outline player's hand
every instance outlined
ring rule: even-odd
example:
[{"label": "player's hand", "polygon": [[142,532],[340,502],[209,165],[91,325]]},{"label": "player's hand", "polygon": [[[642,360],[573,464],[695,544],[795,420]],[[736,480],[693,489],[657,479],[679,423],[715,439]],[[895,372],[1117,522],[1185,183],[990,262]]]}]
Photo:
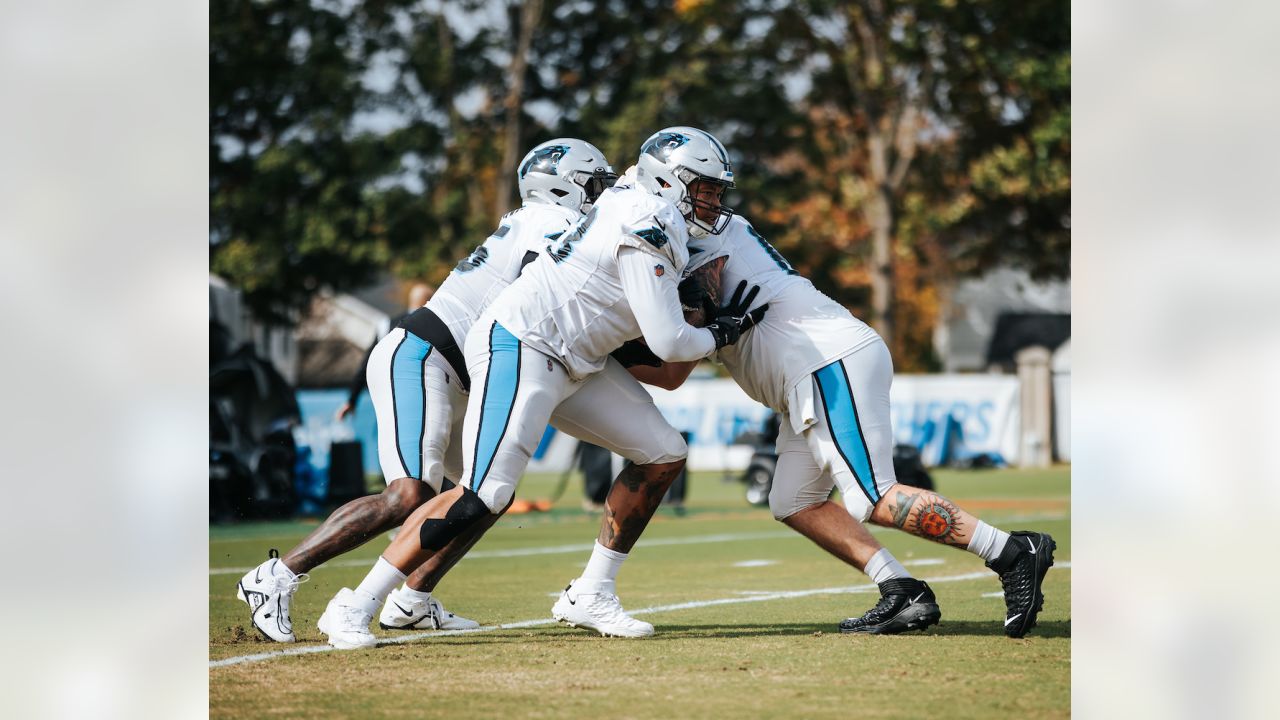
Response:
[{"label": "player's hand", "polygon": [[679,299],[683,310],[690,311],[704,309],[704,303],[709,302],[709,294],[699,281],[698,276],[690,276],[681,281],[678,286]]},{"label": "player's hand", "polygon": [[742,280],[736,288],[728,303],[719,309],[713,322],[707,325],[707,329],[712,331],[716,344],[717,350],[737,342],[742,334],[759,322],[764,316],[769,306],[767,303],[753,310],[747,311],[761,289],[756,285],[747,291],[747,281]]},{"label": "player's hand", "polygon": [[349,414],[352,412],[353,408],[350,402],[346,402],[335,412],[335,420],[341,421]]},{"label": "player's hand", "polygon": [[650,350],[647,345],[638,339],[626,342],[610,354],[625,368],[641,365],[656,367],[663,367],[663,361]]}]

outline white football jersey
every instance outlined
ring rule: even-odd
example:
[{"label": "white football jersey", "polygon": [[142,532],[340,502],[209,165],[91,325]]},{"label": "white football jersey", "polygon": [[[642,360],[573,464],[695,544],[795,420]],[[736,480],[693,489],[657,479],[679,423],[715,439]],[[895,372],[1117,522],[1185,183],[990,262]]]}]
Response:
[{"label": "white football jersey", "polygon": [[799,382],[808,380],[810,373],[879,338],[872,328],[854,317],[843,307],[816,289],[809,280],[801,276],[743,217],[735,215],[721,234],[690,241],[689,251],[691,259],[685,274],[719,257],[727,257],[721,273],[722,302],[727,301],[741,280],[761,287],[752,308],[766,303],[770,305],[762,322],[746,333],[738,343],[721,349],[717,356],[735,380],[750,397],[778,412],[787,413],[791,390]]},{"label": "white football jersey", "polygon": [[[658,316],[664,330],[672,328],[685,353],[699,348],[705,357],[715,346],[710,332],[686,326],[680,313],[677,286],[688,259],[686,222],[672,204],[639,188],[615,187],[604,192],[587,215],[543,252],[548,256],[529,266],[490,308],[489,314],[525,344],[561,361],[575,381],[603,369],[609,354],[622,344],[643,334],[635,313],[646,313],[646,323]],[[619,258],[623,248],[632,248],[640,252],[623,254],[633,271],[643,259],[651,293],[643,309],[624,294]]]},{"label": "white football jersey", "polygon": [[581,218],[581,213],[553,204],[530,203],[503,216],[497,229],[467,257],[460,262],[436,291],[426,306],[446,324],[459,347],[464,347],[466,335],[476,319],[487,307],[521,272],[521,264],[527,252],[543,253],[546,246]]}]

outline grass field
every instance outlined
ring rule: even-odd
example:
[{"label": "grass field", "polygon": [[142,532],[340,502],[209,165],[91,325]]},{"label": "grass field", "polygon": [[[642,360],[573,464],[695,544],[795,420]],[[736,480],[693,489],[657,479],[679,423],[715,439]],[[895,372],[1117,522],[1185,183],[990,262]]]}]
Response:
[{"label": "grass field", "polygon": [[[484,631],[453,636],[373,630],[392,642],[366,651],[307,651],[328,648],[314,624],[329,598],[342,586],[354,587],[386,544],[381,538],[316,570],[294,599],[293,620],[299,643],[285,646],[262,641],[249,624],[247,608],[233,596],[238,575],[262,560],[269,546],[286,550],[316,524],[295,522],[216,527],[210,529],[210,716],[215,717],[427,717],[776,718],[1067,717],[1070,713],[1070,469],[934,472],[938,490],[1000,528],[1046,530],[1058,541],[1057,564],[1045,581],[1046,604],[1036,629],[1022,641],[1003,637],[1000,583],[976,556],[881,528],[874,533],[916,576],[931,581],[943,610],[942,623],[926,632],[890,637],[841,636],[835,624],[872,606],[878,595],[867,579],[742,500],[741,485],[723,483],[718,472],[693,475],[686,516],[661,509],[618,577],[623,606],[656,626],[657,636],[640,640],[607,639],[552,623],[549,610],[558,591],[581,571],[600,519],[581,510],[579,481],[549,513],[504,517],[436,589],[447,608],[483,623]],[[527,476],[520,497],[547,497],[556,477]],[[300,654],[238,659],[286,650]]]}]

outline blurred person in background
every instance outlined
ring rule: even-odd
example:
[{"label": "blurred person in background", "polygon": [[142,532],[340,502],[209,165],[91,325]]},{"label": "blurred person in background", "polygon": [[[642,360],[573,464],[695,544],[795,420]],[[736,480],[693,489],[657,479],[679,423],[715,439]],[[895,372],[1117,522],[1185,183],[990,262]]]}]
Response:
[{"label": "blurred person in background", "polygon": [[[335,412],[335,419],[342,420],[354,411],[360,393],[368,387],[367,378],[367,370],[370,359],[381,337],[376,337],[367,350],[359,368],[352,377],[349,387],[349,393],[346,402]],[[396,328],[408,315],[427,304],[435,292],[435,288],[426,282],[416,282],[411,287],[408,294],[408,305],[406,311],[390,318],[389,327]]]},{"label": "blurred person in background", "polygon": [[[267,561],[245,575],[237,585],[237,596],[250,606],[253,625],[268,638],[280,642],[294,642],[290,604],[292,595],[314,567],[400,525],[420,505],[452,487],[462,471],[462,446],[455,438],[461,429],[471,381],[462,353],[462,342],[477,316],[553,238],[561,236],[616,178],[600,150],[582,140],[562,138],[540,144],[528,153],[517,170],[522,207],[503,216],[496,231],[459,264],[425,305],[412,311],[376,345],[368,361],[367,378],[377,418],[379,456],[387,487],[381,494],[360,498],[337,509],[325,522],[282,558],[272,549]],[[463,629],[479,625],[446,611],[431,592],[437,582],[498,518],[496,513],[469,527],[388,600],[382,625],[397,628]],[[347,624],[341,614],[327,611],[317,624],[336,643],[331,625]]]},{"label": "blurred person in background", "polygon": [[[615,593],[615,577],[651,515],[686,462],[687,446],[680,433],[665,420],[641,385],[612,354],[629,340],[643,336],[654,355],[673,361],[696,360],[737,341],[766,308],[747,311],[754,294],[743,287],[704,329],[686,323],[676,287],[686,263],[689,232],[718,232],[724,223],[693,218],[690,208],[679,205],[692,182],[732,185],[733,174],[722,145],[708,133],[683,127],[688,142],[676,142],[671,130],[657,132],[644,143],[636,171],[640,184],[608,190],[583,219],[556,242],[491,304],[473,326],[466,343],[468,367],[481,394],[471,396],[465,417],[463,483],[419,507],[358,588],[340,590],[325,612],[345,623],[329,636],[336,647],[368,647],[377,643],[368,626],[373,612],[408,573],[474,527],[485,525],[505,510],[548,422],[574,436],[608,448],[633,462],[612,483],[595,549],[582,575],[570,583],[552,611],[557,620],[612,636],[641,637],[653,634],[653,626],[626,614]],[[619,515],[640,521],[619,523]]]}]

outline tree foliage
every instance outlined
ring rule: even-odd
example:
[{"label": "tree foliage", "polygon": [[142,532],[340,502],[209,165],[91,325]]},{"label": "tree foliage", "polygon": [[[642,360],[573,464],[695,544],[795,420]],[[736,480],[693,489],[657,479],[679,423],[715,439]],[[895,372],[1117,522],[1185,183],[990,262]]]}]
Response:
[{"label": "tree foliage", "polygon": [[318,289],[356,287],[387,267],[404,276],[440,280],[460,257],[486,236],[500,213],[516,205],[511,159],[551,136],[579,136],[601,147],[619,171],[630,165],[641,142],[660,126],[689,123],[715,132],[729,147],[740,189],[729,198],[802,273],[886,334],[901,368],[927,369],[942,289],[955,278],[1002,266],[1024,267],[1039,279],[1069,275],[1070,58],[1068,4],[1041,0],[972,2],[781,0],[550,0],[432,4],[403,0],[356,4],[281,0],[231,0],[211,6],[211,264],[244,290],[259,313],[283,319]]}]

